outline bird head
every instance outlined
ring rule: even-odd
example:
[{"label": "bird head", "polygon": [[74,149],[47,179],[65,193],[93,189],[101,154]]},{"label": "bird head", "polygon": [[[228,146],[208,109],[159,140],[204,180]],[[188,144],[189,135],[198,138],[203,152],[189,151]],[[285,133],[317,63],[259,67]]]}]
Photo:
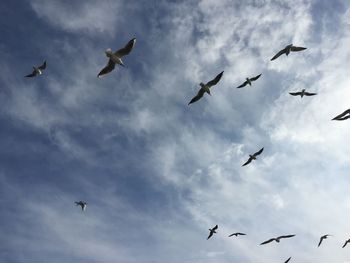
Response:
[{"label": "bird head", "polygon": [[107,56],[108,57],[114,53],[112,51],[109,47],[105,52],[105,53]]}]

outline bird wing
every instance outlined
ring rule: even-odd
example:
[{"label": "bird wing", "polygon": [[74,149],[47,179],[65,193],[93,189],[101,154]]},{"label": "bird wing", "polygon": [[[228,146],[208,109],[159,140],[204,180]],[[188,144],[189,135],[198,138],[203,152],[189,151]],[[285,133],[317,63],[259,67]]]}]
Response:
[{"label": "bird wing", "polygon": [[218,229],[218,225],[214,225],[216,226],[211,230],[215,230],[214,231]]},{"label": "bird wing", "polygon": [[217,75],[213,80],[209,81],[206,85],[210,87],[211,87],[217,84],[220,80],[224,72],[223,70],[222,72]]},{"label": "bird wing", "polygon": [[263,152],[264,148],[261,149],[257,152],[253,154],[255,157],[259,155]]},{"label": "bird wing", "polygon": [[350,117],[345,118],[345,119],[341,119],[344,115],[349,114],[350,114],[350,109],[347,110],[333,118],[332,120],[345,120],[346,119]]},{"label": "bird wing", "polygon": [[277,240],[274,238],[272,238],[268,240],[261,243],[260,245],[263,245],[271,242]]},{"label": "bird wing", "polygon": [[99,72],[98,77],[102,77],[101,76],[106,74],[112,71],[113,71],[113,70],[115,67],[115,63],[110,59],[109,58],[108,64]]},{"label": "bird wing", "polygon": [[245,87],[248,83],[248,81],[245,81],[244,83],[237,87],[237,88],[241,88]]},{"label": "bird wing", "polygon": [[252,78],[250,78],[250,81],[255,81],[263,74],[260,74]]},{"label": "bird wing", "polygon": [[292,46],[290,50],[294,52],[301,51],[307,49],[304,47],[300,47]]},{"label": "bird wing", "polygon": [[301,92],[290,92],[289,94],[293,96],[297,96],[301,95]]},{"label": "bird wing", "polygon": [[32,73],[25,76],[26,77],[35,77],[36,75],[35,71],[32,72]]},{"label": "bird wing", "polygon": [[318,248],[320,246],[324,238],[323,235],[320,239],[319,243],[318,244]]},{"label": "bird wing", "polygon": [[230,235],[227,237],[231,237],[237,234],[234,233]]},{"label": "bird wing", "polygon": [[249,164],[252,160],[252,158],[250,158],[241,166],[245,166]]},{"label": "bird wing", "polygon": [[343,248],[346,246],[349,241],[347,240],[342,247]]},{"label": "bird wing", "polygon": [[278,239],[286,238],[290,238],[296,236],[294,235],[286,235],[278,237]]},{"label": "bird wing", "polygon": [[190,102],[187,104],[189,105],[201,99],[203,96],[205,92],[204,89],[201,88],[198,92],[196,96],[192,98]]},{"label": "bird wing", "polygon": [[41,70],[44,70],[46,67],[46,61],[44,61],[44,62],[41,66],[37,67]]},{"label": "bird wing", "polygon": [[290,257],[283,263],[288,263],[290,261],[291,257]]},{"label": "bird wing", "polygon": [[124,56],[129,54],[133,48],[136,42],[136,38],[131,39],[126,45],[124,45],[126,46],[118,50],[114,53],[116,56],[120,58]]},{"label": "bird wing", "polygon": [[304,95],[307,96],[313,96],[318,94],[316,93],[314,93],[304,92]]},{"label": "bird wing", "polygon": [[236,233],[238,235],[247,235],[244,233],[238,233],[240,232]]},{"label": "bird wing", "polygon": [[271,62],[272,61],[276,59],[280,56],[286,52],[286,49],[283,49],[279,51],[276,55],[271,58]]}]

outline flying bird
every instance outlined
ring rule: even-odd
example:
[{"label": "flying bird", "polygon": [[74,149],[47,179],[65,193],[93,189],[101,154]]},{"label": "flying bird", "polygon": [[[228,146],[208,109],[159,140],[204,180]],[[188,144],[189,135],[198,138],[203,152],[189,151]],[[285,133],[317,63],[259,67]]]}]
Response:
[{"label": "flying bird", "polygon": [[76,206],[81,206],[82,211],[86,211],[85,210],[87,206],[87,203],[83,201],[78,201],[80,202],[75,202]]},{"label": "flying bird", "polygon": [[271,61],[272,61],[276,59],[283,54],[287,54],[285,55],[288,56],[290,52],[296,52],[301,51],[306,49],[305,47],[301,47],[293,46],[293,44],[289,44],[291,45],[288,45],[283,49],[278,52],[272,59],[271,57]]},{"label": "flying bird", "polygon": [[207,240],[211,237],[212,237],[213,234],[218,232],[215,231],[218,229],[218,225],[216,225],[211,229],[209,229],[210,232],[208,238],[207,236]]},{"label": "flying bird", "polygon": [[291,257],[290,257],[283,263],[288,263],[290,261]]},{"label": "flying bird", "polygon": [[118,64],[122,66],[124,66],[122,59],[122,57],[129,54],[132,50],[136,42],[136,38],[133,38],[122,48],[113,53],[114,52],[110,49],[107,49],[105,52],[106,55],[109,59],[108,64],[99,72],[98,77],[100,77],[114,70],[116,64]]},{"label": "flying bird", "polygon": [[256,160],[258,155],[259,155],[263,152],[264,148],[261,149],[257,152],[252,155],[249,155],[249,159],[241,166],[245,166],[249,164],[252,160]]},{"label": "flying bird", "polygon": [[348,239],[348,241],[347,239],[342,247],[343,249],[349,242],[350,244],[350,239]]},{"label": "flying bird", "polygon": [[333,118],[332,120],[336,120],[340,121],[345,120],[349,118],[350,118],[350,109],[347,110]]},{"label": "flying bird", "polygon": [[251,78],[246,78],[246,81],[244,83],[237,87],[238,88],[242,88],[249,84],[250,86],[252,85],[252,81],[256,81],[262,74],[260,74],[256,76]]},{"label": "flying bird", "polygon": [[44,63],[40,66],[37,67],[33,66],[33,71],[32,73],[25,76],[26,77],[34,77],[38,75],[42,75],[43,74],[43,70],[46,69],[46,61],[44,61]]},{"label": "flying bird", "polygon": [[296,236],[294,235],[286,235],[284,236],[280,236],[276,238],[272,238],[268,240],[261,243],[260,245],[268,244],[269,243],[275,241],[278,243],[280,242],[280,239],[286,238],[290,238]]},{"label": "flying bird", "polygon": [[318,94],[316,93],[310,93],[305,91],[305,89],[301,89],[303,90],[299,92],[290,92],[289,94],[293,96],[301,96],[301,98],[304,96],[313,96]]},{"label": "flying bird", "polygon": [[320,240],[318,244],[318,248],[320,246],[324,239],[326,239],[330,236],[332,235],[327,234],[322,236],[321,235]]},{"label": "flying bird", "polygon": [[201,82],[199,85],[201,86],[201,87],[196,96],[192,98],[190,102],[187,104],[189,105],[201,99],[205,93],[209,93],[207,94],[211,95],[210,90],[211,87],[217,84],[220,80],[224,72],[223,70],[222,72],[217,75],[214,79],[205,84]]},{"label": "flying bird", "polygon": [[247,234],[236,232],[238,233],[234,233],[230,235],[229,236],[229,237],[236,236],[236,237],[240,235],[245,235]]}]

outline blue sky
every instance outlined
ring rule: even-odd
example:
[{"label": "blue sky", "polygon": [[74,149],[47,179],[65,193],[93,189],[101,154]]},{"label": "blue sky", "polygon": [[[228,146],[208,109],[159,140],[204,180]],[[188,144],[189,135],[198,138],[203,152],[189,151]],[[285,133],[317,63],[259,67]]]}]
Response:
[{"label": "blue sky", "polygon": [[[349,186],[349,122],[331,122],[332,118],[349,108],[350,7],[348,1],[262,1],[205,0],[201,1],[4,1],[0,3],[1,52],[0,97],[0,256],[4,262],[14,263],[73,262],[171,262],[283,262],[291,256],[293,262],[350,262],[350,251],[340,248],[350,236],[347,213],[350,207]],[[104,51],[108,48],[115,50],[123,46],[134,36],[137,40],[135,48],[124,60],[126,68],[118,67],[110,74],[100,79],[96,77],[107,61]],[[224,69],[223,77],[212,93],[191,106],[186,105],[198,90],[200,82],[207,82]],[[308,47],[306,51],[269,61],[278,50],[290,43]],[[49,63],[43,76],[32,79],[22,77],[45,60]],[[266,246],[258,246],[263,240],[283,234],[296,234],[295,238]],[[262,147],[266,147],[259,160],[246,167],[241,167],[249,155]],[[250,87],[238,90],[234,88],[247,78],[261,73],[262,77]],[[296,98],[287,93],[303,89],[318,93],[316,97]],[[219,233],[207,242],[208,228],[219,224]],[[89,203],[84,214],[73,203],[79,199]],[[317,248],[319,237],[325,234],[334,234],[321,247]],[[227,238],[234,231],[247,232],[247,237]]]}]

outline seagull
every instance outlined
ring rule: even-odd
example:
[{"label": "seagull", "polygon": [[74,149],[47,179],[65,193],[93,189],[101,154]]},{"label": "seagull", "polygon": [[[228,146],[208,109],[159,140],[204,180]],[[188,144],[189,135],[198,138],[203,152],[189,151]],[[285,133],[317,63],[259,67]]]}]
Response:
[{"label": "seagull", "polygon": [[256,76],[251,78],[246,78],[246,81],[244,83],[237,87],[238,88],[242,88],[246,86],[248,83],[251,87],[252,83],[250,82],[255,81],[263,74],[260,74]]},{"label": "seagull", "polygon": [[350,239],[346,240],[346,241],[342,247],[343,249],[349,242],[350,244]]},{"label": "seagull", "polygon": [[336,120],[340,121],[345,120],[349,118],[350,118],[350,109],[347,110],[342,113],[338,115],[334,118],[331,120]]},{"label": "seagull", "polygon": [[272,238],[268,240],[261,243],[260,245],[263,245],[269,243],[273,241],[276,241],[278,244],[280,241],[280,239],[286,238],[290,238],[296,236],[294,235],[287,235],[283,236],[280,236],[276,238]]},{"label": "seagull", "polygon": [[76,206],[81,206],[83,212],[84,211],[85,211],[87,204],[87,203],[83,201],[78,201],[80,202],[75,202]]},{"label": "seagull", "polygon": [[290,257],[283,263],[288,263],[290,261],[291,257]]},{"label": "seagull", "polygon": [[318,94],[316,93],[310,93],[305,91],[305,89],[301,89],[303,90],[299,92],[290,92],[289,94],[293,96],[301,96],[301,98],[304,96],[313,96]]},{"label": "seagull", "polygon": [[46,61],[44,61],[44,63],[40,66],[37,67],[33,66],[33,71],[32,73],[25,76],[26,77],[34,77],[38,75],[42,75],[43,74],[43,70],[46,69]]},{"label": "seagull", "polygon": [[272,59],[271,57],[271,61],[276,59],[283,54],[286,54],[287,57],[291,51],[294,52],[301,51],[306,49],[305,47],[301,47],[293,46],[293,44],[289,44],[291,45],[288,45],[283,49],[278,52]]},{"label": "seagull", "polygon": [[249,155],[249,159],[241,166],[245,166],[249,164],[252,160],[256,160],[257,159],[256,157],[262,153],[264,149],[263,147],[262,149],[261,149],[257,152],[252,155]]},{"label": "seagull", "polygon": [[109,59],[108,63],[100,72],[97,77],[99,77],[100,79],[101,76],[106,74],[114,70],[115,66],[115,64],[118,64],[124,67],[125,65],[123,64],[122,57],[129,54],[133,48],[136,42],[136,38],[133,38],[122,48],[113,53],[114,52],[110,49],[107,49],[105,52],[106,55]]},{"label": "seagull", "polygon": [[328,237],[332,235],[327,234],[322,236],[321,235],[320,240],[318,244],[318,248],[320,246],[323,240],[328,238]]},{"label": "seagull", "polygon": [[201,99],[205,93],[209,93],[207,94],[211,95],[210,90],[211,87],[217,84],[220,80],[224,72],[223,70],[222,72],[217,75],[214,79],[205,84],[201,82],[199,85],[201,86],[201,87],[196,96],[192,98],[190,102],[187,104],[189,105]]},{"label": "seagull", "polygon": [[236,237],[240,235],[245,235],[247,234],[236,232],[238,233],[234,233],[230,235],[229,236],[229,237],[236,236]]},{"label": "seagull", "polygon": [[214,233],[218,233],[215,231],[218,229],[218,225],[216,225],[211,229],[209,229],[210,232],[208,238],[207,236],[207,241]]}]

